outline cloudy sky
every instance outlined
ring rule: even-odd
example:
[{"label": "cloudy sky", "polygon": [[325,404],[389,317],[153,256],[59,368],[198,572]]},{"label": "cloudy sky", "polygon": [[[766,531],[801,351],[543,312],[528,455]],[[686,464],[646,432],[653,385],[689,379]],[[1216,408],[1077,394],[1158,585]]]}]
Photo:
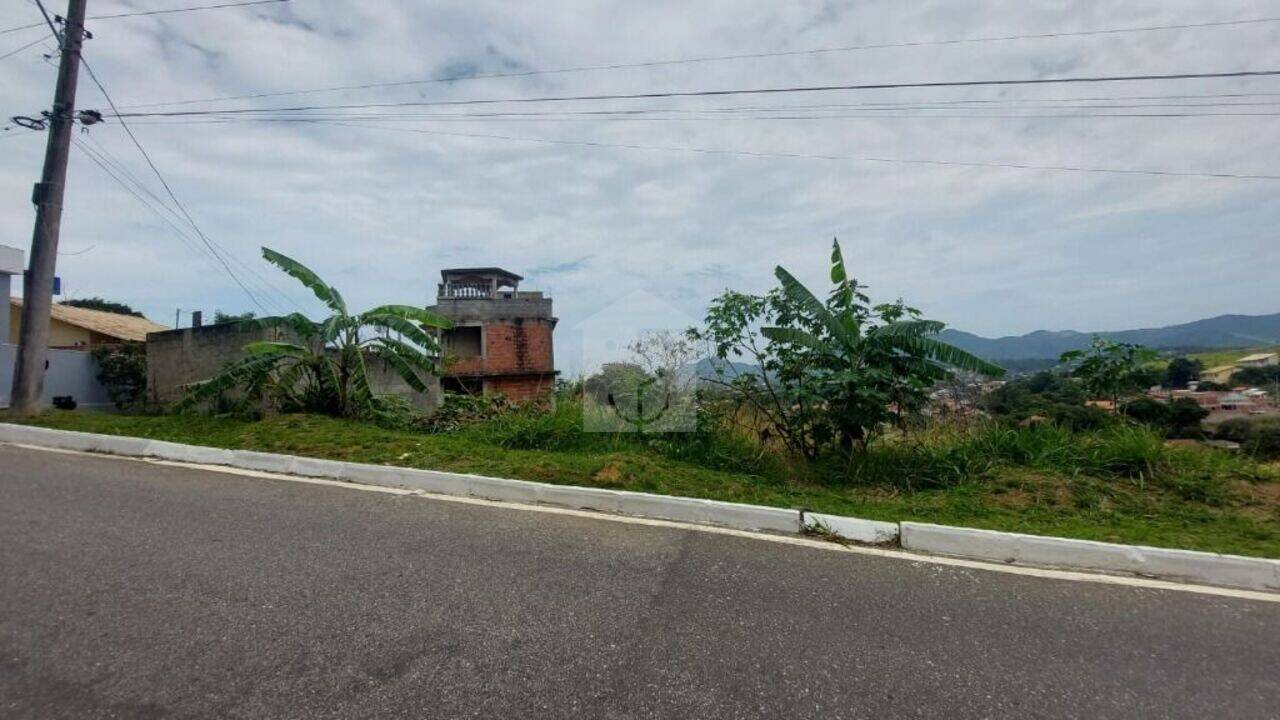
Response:
[{"label": "cloudy sky", "polygon": [[[1280,77],[1243,79],[827,92],[771,95],[327,110],[314,116],[344,122],[212,122],[212,116],[135,117],[132,129],[205,234],[233,257],[231,267],[269,309],[319,306],[257,257],[262,244],[300,259],[343,290],[352,305],[429,301],[443,266],[498,265],[526,275],[526,286],[551,292],[565,332],[600,310],[640,293],[677,317],[696,317],[722,289],[765,290],[779,262],[820,288],[831,237],[839,236],[857,275],[879,300],[902,297],[952,326],[990,336],[1050,329],[1100,330],[1169,324],[1218,314],[1280,312],[1280,181],[877,162],[858,158],[1280,176]],[[1280,70],[1280,22],[1094,35],[942,44],[938,41],[1280,17],[1280,2],[1219,1],[931,2],[350,2],[297,0],[273,5],[91,22],[85,54],[122,112],[163,112],[879,83]],[[262,311],[217,265],[76,150],[71,165],[59,267],[69,297],[103,296],[130,304],[169,324],[176,310]],[[39,176],[44,134],[11,128],[0,137],[0,243],[28,247],[31,230],[30,186]],[[55,71],[38,44],[0,61],[2,116],[35,115],[49,104]],[[77,136],[92,152],[105,152],[161,198],[165,194],[116,121]],[[778,53],[859,45],[890,47],[547,74],[532,71],[715,56]],[[182,100],[494,74],[500,77],[171,105]],[[89,0],[90,15],[203,4],[200,0]],[[41,19],[31,0],[0,0],[6,27]],[[0,35],[0,56],[40,37],[37,29]],[[102,95],[84,77],[78,106],[106,109]]]}]

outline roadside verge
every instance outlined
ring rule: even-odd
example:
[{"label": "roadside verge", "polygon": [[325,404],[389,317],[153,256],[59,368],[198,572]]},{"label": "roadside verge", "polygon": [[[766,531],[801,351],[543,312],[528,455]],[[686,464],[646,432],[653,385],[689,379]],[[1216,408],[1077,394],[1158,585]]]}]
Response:
[{"label": "roadside verge", "polygon": [[5,443],[211,465],[373,485],[410,488],[431,493],[528,504],[538,504],[755,531],[791,534],[818,534],[850,542],[882,546],[897,546],[916,552],[1015,565],[1126,574],[1159,579],[1267,591],[1280,591],[1280,560],[1107,543],[907,522],[882,522],[781,508],[625,491],[552,484],[410,468],[352,463],[297,456],[181,444],[142,438],[96,434],[0,423],[0,442]]}]

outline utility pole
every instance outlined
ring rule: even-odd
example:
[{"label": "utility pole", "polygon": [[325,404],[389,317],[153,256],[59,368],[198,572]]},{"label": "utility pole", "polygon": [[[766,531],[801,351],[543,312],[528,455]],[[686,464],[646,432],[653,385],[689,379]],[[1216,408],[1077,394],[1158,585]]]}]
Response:
[{"label": "utility pole", "polygon": [[29,265],[24,277],[19,345],[11,395],[11,411],[18,416],[28,416],[39,412],[48,355],[48,337],[61,217],[71,136],[74,120],[74,107],[87,0],[69,0],[62,38],[60,60],[41,182],[35,185],[32,199],[37,208]]}]

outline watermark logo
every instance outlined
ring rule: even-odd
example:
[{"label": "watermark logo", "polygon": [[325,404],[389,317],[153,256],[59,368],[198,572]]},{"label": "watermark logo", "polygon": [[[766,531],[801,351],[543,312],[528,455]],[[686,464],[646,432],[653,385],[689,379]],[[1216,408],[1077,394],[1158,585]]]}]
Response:
[{"label": "watermark logo", "polygon": [[685,331],[695,321],[665,301],[645,291],[636,291],[606,306],[579,324],[582,339],[583,397],[583,426],[586,431],[655,433],[688,432],[697,429],[695,397],[699,356],[693,343],[685,337]]}]

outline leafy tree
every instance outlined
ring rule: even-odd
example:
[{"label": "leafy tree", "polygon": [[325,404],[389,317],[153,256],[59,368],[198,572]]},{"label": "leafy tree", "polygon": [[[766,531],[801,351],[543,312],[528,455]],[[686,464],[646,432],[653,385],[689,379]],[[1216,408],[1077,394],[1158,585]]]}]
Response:
[{"label": "leafy tree", "polygon": [[66,300],[60,303],[65,306],[94,310],[137,317],[144,317],[143,313],[134,310],[126,304],[107,300],[99,297]]},{"label": "leafy tree", "polygon": [[1208,392],[1223,392],[1228,391],[1232,388],[1228,385],[1211,381],[1200,381],[1197,386],[1197,391]]},{"label": "leafy tree", "polygon": [[1262,367],[1252,367],[1240,368],[1231,375],[1231,382],[1236,385],[1264,386],[1280,384],[1280,364]]},{"label": "leafy tree", "polygon": [[1156,352],[1138,345],[1117,342],[1096,335],[1089,350],[1074,350],[1061,354],[1060,362],[1072,365],[1071,374],[1082,382],[1085,388],[1093,397],[1111,400],[1118,413],[1121,399],[1145,387],[1151,379],[1151,371],[1144,366],[1156,357]]},{"label": "leafy tree", "polygon": [[1083,406],[1086,397],[1084,391],[1078,383],[1072,382],[1061,375],[1050,371],[1043,371],[1030,376],[1011,380],[987,395],[979,404],[988,412],[995,416],[1021,420],[1032,415],[1051,415],[1058,406]]},{"label": "leafy tree", "polygon": [[120,345],[104,345],[96,348],[91,352],[98,364],[97,378],[107,391],[117,409],[124,410],[138,406],[144,401],[147,376],[146,354],[145,345],[138,343],[127,343]]},{"label": "leafy tree", "polygon": [[229,365],[219,376],[194,384],[180,406],[187,407],[216,398],[232,388],[241,388],[248,397],[269,397],[278,407],[323,412],[343,417],[384,419],[395,409],[374,394],[367,375],[366,354],[382,359],[416,391],[426,391],[424,378],[437,372],[441,349],[432,329],[450,329],[453,323],[443,317],[410,305],[382,305],[359,314],[350,313],[341,294],[304,265],[265,247],[262,256],[311,290],[333,313],[318,323],[299,313],[243,321],[255,327],[285,330],[296,342],[260,341],[244,346],[248,356]]},{"label": "leafy tree", "polygon": [[613,362],[602,364],[600,371],[587,378],[584,383],[583,389],[586,394],[602,405],[612,404],[611,396],[624,391],[634,392],[635,387],[651,377],[639,364],[628,362]]},{"label": "leafy tree", "polygon": [[1168,413],[1166,419],[1166,426],[1171,437],[1203,437],[1201,422],[1209,415],[1209,411],[1190,398],[1178,398],[1171,401],[1168,406]]},{"label": "leafy tree", "polygon": [[1162,382],[1163,387],[1174,389],[1185,389],[1191,381],[1198,379],[1200,372],[1204,369],[1201,361],[1182,357],[1178,357],[1171,360],[1166,368]]},{"label": "leafy tree", "polygon": [[[833,243],[830,277],[834,287],[824,303],[780,265],[774,270],[781,287],[762,297],[727,292],[711,304],[705,329],[692,331],[691,337],[710,341],[719,360],[745,355],[755,360],[762,372],[741,374],[727,384],[761,415],[790,449],[811,459],[833,441],[846,450],[865,449],[886,424],[902,425],[926,405],[930,388],[957,368],[999,377],[1004,370],[935,338],[945,324],[920,318],[920,312],[900,302],[872,306],[857,281],[849,276],[838,241]],[[768,325],[759,330],[764,342],[756,340],[754,328],[761,323]]]},{"label": "leafy tree", "polygon": [[216,309],[213,322],[216,326],[218,324],[235,323],[253,320],[257,315],[253,312],[246,312],[238,314],[231,314],[225,313]]}]

